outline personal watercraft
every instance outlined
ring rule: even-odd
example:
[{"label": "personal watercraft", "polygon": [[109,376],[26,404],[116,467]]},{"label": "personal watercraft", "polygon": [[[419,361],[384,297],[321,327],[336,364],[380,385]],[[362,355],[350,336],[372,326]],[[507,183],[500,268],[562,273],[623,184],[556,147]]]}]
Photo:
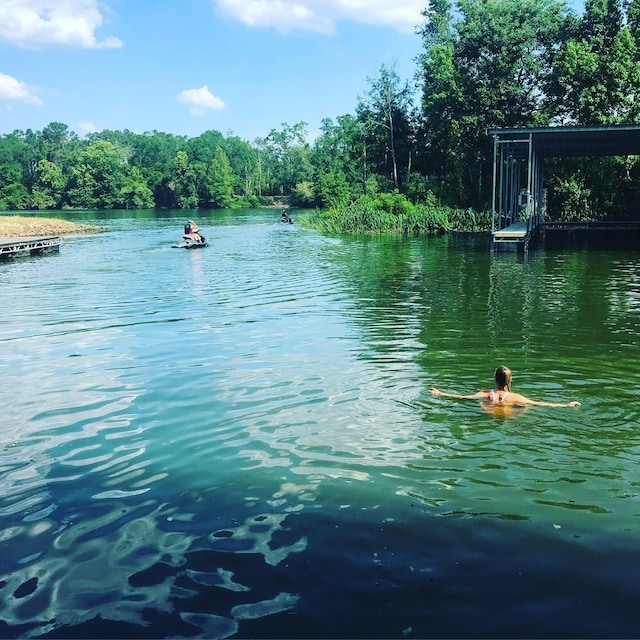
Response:
[{"label": "personal watercraft", "polygon": [[203,248],[208,246],[208,243],[205,238],[201,236],[201,240],[199,241],[190,236],[185,234],[181,243],[172,245],[172,248],[195,249]]}]

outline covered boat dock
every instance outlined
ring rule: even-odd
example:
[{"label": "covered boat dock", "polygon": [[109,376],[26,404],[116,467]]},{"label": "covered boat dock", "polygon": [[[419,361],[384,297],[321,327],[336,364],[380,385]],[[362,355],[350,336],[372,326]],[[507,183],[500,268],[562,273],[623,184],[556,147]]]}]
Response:
[{"label": "covered boat dock", "polygon": [[528,250],[531,244],[536,241],[542,222],[544,203],[543,173],[544,159],[552,157],[595,157],[640,155],[640,125],[612,125],[608,126],[571,126],[534,128],[489,129],[487,133],[493,137],[493,176],[491,245],[493,250]]}]

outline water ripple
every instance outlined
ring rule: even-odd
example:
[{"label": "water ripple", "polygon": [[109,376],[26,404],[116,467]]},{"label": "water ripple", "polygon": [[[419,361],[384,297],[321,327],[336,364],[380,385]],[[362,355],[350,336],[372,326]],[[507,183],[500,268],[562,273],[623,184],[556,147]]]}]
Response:
[{"label": "water ripple", "polygon": [[[261,634],[250,622],[300,616],[308,630],[318,586],[329,574],[364,603],[372,597],[371,584],[398,603],[431,585],[417,568],[426,565],[441,520],[446,532],[474,520],[443,560],[437,586],[453,602],[457,587],[444,579],[478,540],[468,531],[488,531],[497,521],[518,538],[559,531],[577,539],[600,536],[611,545],[636,531],[640,449],[637,345],[640,308],[640,283],[634,256],[603,263],[584,255],[542,255],[523,260],[458,252],[425,240],[323,238],[299,229],[254,222],[213,226],[211,251],[187,252],[170,249],[176,220],[157,218],[132,252],[129,230],[69,241],[55,258],[0,265],[2,293],[14,302],[0,341],[0,396],[2,400],[0,534],[5,549],[0,587],[0,618],[11,629],[37,636],[90,624],[94,617],[142,628],[153,615],[172,622],[167,636]],[[502,361],[513,367],[515,388],[529,396],[554,400],[581,399],[579,410],[533,407],[509,417],[486,414],[476,403],[431,397],[429,386],[467,393],[490,385],[493,367]],[[383,551],[394,548],[399,556],[394,570],[384,575]],[[493,572],[494,556],[481,567]]]}]

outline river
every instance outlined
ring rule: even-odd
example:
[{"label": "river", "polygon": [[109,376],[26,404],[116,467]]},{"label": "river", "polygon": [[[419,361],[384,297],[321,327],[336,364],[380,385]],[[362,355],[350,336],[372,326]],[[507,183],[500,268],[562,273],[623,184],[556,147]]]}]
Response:
[{"label": "river", "polygon": [[[324,237],[297,224],[280,225],[278,210],[197,213],[210,247],[194,251],[171,248],[180,238],[185,212],[68,213],[68,219],[104,225],[104,233],[66,237],[58,254],[1,262],[0,397],[0,637],[409,638],[640,637],[640,357],[640,253],[634,252],[561,250],[492,255],[486,242],[448,236],[432,238]],[[493,370],[503,363],[514,372],[514,391],[553,402],[580,400],[580,408],[531,407],[508,417],[486,413],[478,403],[430,396],[429,387],[468,394],[492,386]]]}]

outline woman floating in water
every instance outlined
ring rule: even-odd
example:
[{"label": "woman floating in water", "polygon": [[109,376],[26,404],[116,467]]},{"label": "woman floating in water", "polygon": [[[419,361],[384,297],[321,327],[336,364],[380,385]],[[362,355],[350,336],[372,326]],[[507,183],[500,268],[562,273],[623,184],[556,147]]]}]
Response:
[{"label": "woman floating in water", "polygon": [[575,407],[580,406],[580,402],[576,401],[572,401],[567,403],[556,403],[532,400],[518,393],[512,392],[511,388],[512,374],[509,368],[500,365],[495,371],[495,377],[496,389],[492,390],[481,390],[474,394],[466,395],[447,393],[441,391],[435,388],[430,389],[431,394],[456,398],[461,399],[485,399],[481,404],[484,408],[493,412],[492,410],[501,407],[523,407],[528,405],[532,405],[552,407]]}]

